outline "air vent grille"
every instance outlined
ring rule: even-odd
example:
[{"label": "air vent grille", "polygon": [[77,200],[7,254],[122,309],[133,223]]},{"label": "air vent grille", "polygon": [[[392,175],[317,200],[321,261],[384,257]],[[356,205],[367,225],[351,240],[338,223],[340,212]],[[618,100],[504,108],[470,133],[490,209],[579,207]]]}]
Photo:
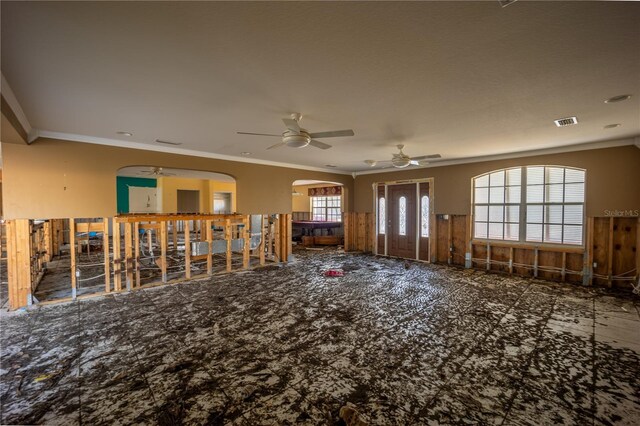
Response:
[{"label": "air vent grille", "polygon": [[175,146],[183,144],[180,142],[175,142],[163,140],[157,139],[156,138],[156,142],[159,143],[169,145],[173,145]]},{"label": "air vent grille", "polygon": [[554,123],[555,123],[557,127],[564,127],[574,125],[578,123],[577,117],[572,117],[563,118],[555,120],[554,119]]}]

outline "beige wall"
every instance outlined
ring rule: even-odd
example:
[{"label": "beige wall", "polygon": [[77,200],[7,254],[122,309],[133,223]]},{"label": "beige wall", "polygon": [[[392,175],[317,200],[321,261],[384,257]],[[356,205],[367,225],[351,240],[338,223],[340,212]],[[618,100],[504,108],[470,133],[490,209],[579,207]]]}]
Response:
[{"label": "beige wall", "polygon": [[[351,175],[338,174],[220,160],[189,156],[40,138],[31,145],[15,144],[3,144],[3,197],[5,218],[48,218],[113,216],[116,212],[116,173],[120,168],[128,166],[155,166],[207,171],[223,173],[236,178],[236,210],[243,214],[287,213],[291,211],[291,188],[294,181],[303,179],[339,182],[352,190],[354,181]],[[352,198],[346,197],[347,209],[351,204]]]},{"label": "beige wall", "polygon": [[[303,195],[292,196],[292,211],[297,212],[311,212],[311,207],[310,203],[311,197],[308,196],[308,189],[320,187],[335,186],[335,184],[329,183],[321,183],[323,184],[303,185],[296,185],[292,188]],[[343,194],[341,195],[341,199],[342,211],[344,211],[344,202],[345,192],[343,189]]]},{"label": "beige wall", "polygon": [[619,147],[545,155],[458,165],[405,170],[396,172],[362,175],[356,177],[355,187],[354,212],[371,212],[373,208],[373,200],[372,183],[377,182],[425,178],[434,178],[434,208],[436,214],[469,214],[471,199],[471,179],[475,176],[493,170],[516,166],[533,165],[557,165],[577,167],[586,169],[586,210],[588,216],[604,216],[604,210],[631,210],[640,209],[640,149],[634,145]]}]

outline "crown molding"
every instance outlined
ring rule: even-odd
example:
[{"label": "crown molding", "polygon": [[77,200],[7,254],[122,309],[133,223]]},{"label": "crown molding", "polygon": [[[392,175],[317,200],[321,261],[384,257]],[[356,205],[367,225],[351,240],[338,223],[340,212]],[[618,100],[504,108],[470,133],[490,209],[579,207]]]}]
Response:
[{"label": "crown molding", "polygon": [[219,154],[174,147],[152,145],[138,142],[125,141],[107,138],[103,138],[74,134],[42,130],[36,130],[39,137],[63,140],[84,143],[111,146],[134,149],[175,154],[214,159],[245,163],[265,165],[279,167],[322,172],[345,175],[351,175],[353,172],[336,169],[306,166],[295,164],[256,159]]},{"label": "crown molding", "polygon": [[553,154],[590,150],[616,147],[623,146],[635,145],[640,148],[640,136],[627,138],[588,143],[584,143],[559,147],[517,152],[476,157],[472,157],[440,161],[423,166],[401,169],[395,168],[366,170],[353,173],[354,177],[361,175],[377,174],[429,168],[482,162],[535,156]]}]

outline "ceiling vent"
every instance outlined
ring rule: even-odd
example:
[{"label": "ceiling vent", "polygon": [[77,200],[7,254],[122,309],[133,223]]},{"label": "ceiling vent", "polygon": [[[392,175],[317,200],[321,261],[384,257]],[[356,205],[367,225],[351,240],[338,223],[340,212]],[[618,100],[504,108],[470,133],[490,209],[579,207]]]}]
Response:
[{"label": "ceiling vent", "polygon": [[555,120],[554,119],[554,123],[555,123],[557,127],[564,127],[574,125],[578,123],[577,117],[572,117],[563,118]]},{"label": "ceiling vent", "polygon": [[164,140],[156,139],[156,141],[155,142],[168,145],[173,145],[175,146],[183,144],[180,142],[175,142]]}]

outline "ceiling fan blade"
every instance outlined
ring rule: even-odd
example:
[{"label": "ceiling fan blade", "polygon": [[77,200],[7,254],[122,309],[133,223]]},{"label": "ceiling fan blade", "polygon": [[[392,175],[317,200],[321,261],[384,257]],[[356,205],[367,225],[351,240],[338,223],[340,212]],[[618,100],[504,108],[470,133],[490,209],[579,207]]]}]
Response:
[{"label": "ceiling fan blade", "polygon": [[279,143],[273,145],[265,149],[267,149],[268,150],[280,147],[285,145],[287,143],[283,142],[279,142]]},{"label": "ceiling fan blade", "polygon": [[296,132],[300,132],[300,128],[298,123],[296,120],[289,118],[283,118],[282,120],[287,128],[292,131]]},{"label": "ceiling fan blade", "polygon": [[282,137],[282,135],[268,134],[257,133],[243,132],[237,132],[237,134],[250,135],[268,136],[271,136]]},{"label": "ceiling fan blade", "polygon": [[432,159],[441,158],[441,155],[439,154],[431,154],[433,155],[428,155],[413,157],[410,159],[420,161],[418,160]]},{"label": "ceiling fan blade", "polygon": [[348,130],[328,131],[325,132],[311,133],[310,136],[315,139],[316,138],[339,137],[350,136],[354,136],[355,134],[353,130],[349,129]]},{"label": "ceiling fan blade", "polygon": [[315,140],[311,140],[309,143],[309,145],[325,150],[331,148],[332,146],[328,144]]}]

